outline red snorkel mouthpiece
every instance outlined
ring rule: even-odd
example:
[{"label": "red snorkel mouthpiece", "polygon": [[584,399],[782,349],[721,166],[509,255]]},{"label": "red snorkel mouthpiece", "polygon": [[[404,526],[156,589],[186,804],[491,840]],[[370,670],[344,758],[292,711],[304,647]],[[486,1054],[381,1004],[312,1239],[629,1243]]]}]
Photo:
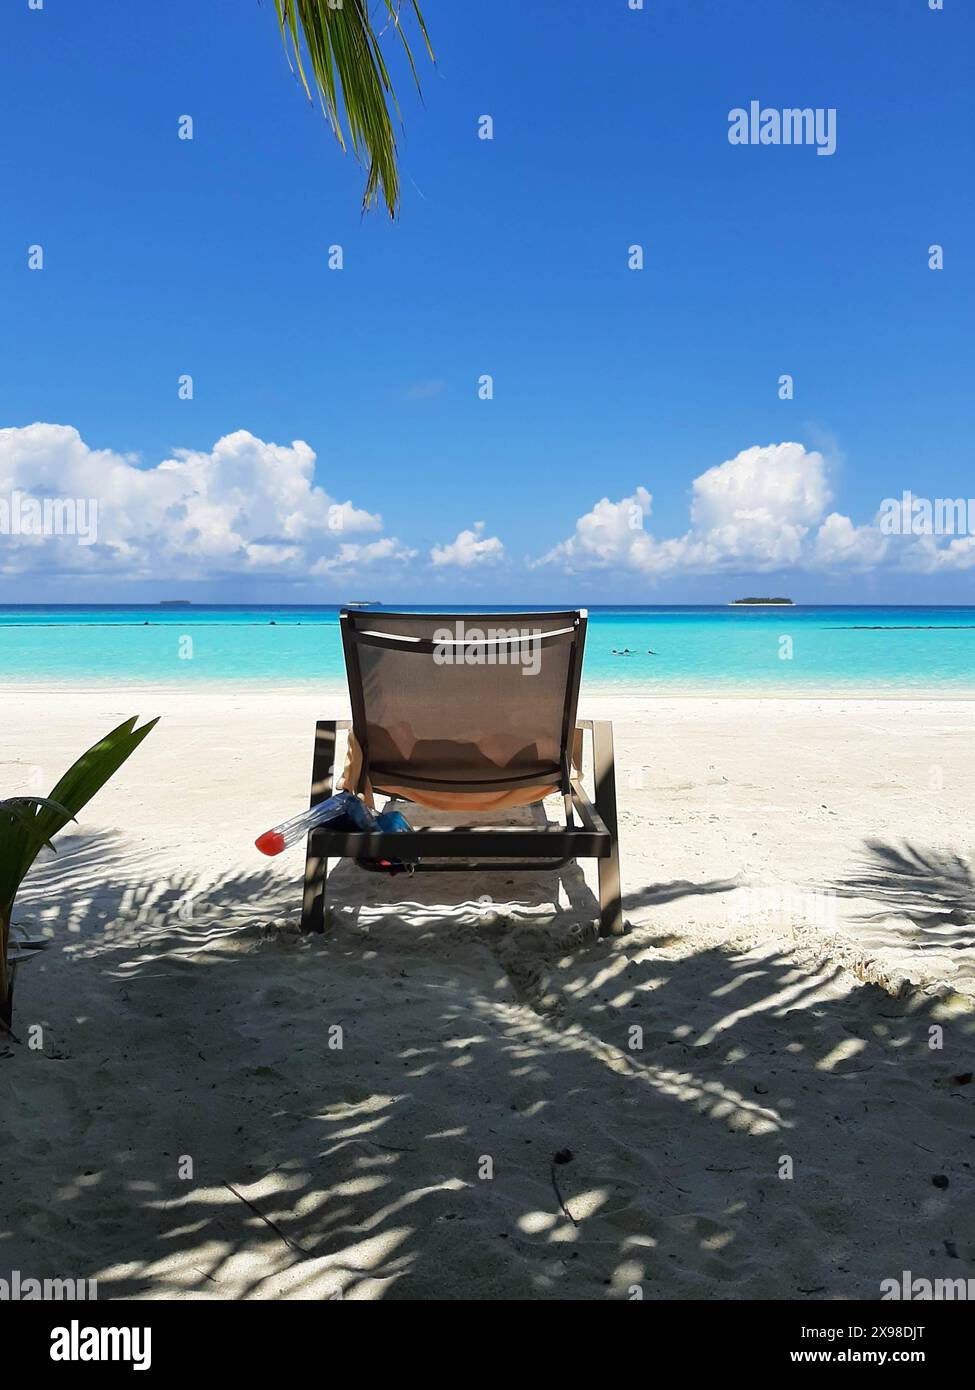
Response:
[{"label": "red snorkel mouthpiece", "polygon": [[255,842],[256,847],[259,851],[268,856],[275,856],[283,851],[286,844],[284,835],[280,831],[272,829],[262,834]]}]

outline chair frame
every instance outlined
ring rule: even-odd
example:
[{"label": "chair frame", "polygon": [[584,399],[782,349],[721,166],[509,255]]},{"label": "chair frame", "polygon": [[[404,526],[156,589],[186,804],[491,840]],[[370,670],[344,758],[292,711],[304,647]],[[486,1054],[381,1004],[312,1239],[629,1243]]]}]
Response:
[{"label": "chair frame", "polygon": [[[618,842],[613,731],[610,721],[578,720],[576,714],[587,615],[584,610],[545,616],[563,618],[573,626],[572,644],[562,731],[560,788],[564,799],[566,825],[421,827],[404,833],[339,832],[324,825],[308,834],[301,925],[303,931],[322,933],[331,920],[326,896],[329,859],[458,859],[465,863],[417,863],[416,871],[503,871],[558,868],[578,859],[595,858],[598,862],[600,936],[623,934]],[[365,708],[356,644],[360,637],[354,625],[369,615],[342,611],[340,618],[354,718],[317,721],[309,807],[313,808],[333,794],[338,731],[353,729],[363,753],[360,791],[369,777]],[[572,732],[578,728],[591,737],[596,801],[591,801],[571,763]],[[426,614],[422,617],[449,622],[460,618],[481,624],[528,622],[538,614]],[[450,789],[458,792],[508,789],[519,781],[501,778],[494,782],[450,783]],[[417,777],[412,783],[418,787],[440,785]],[[395,782],[409,789],[408,779],[397,771]],[[494,641],[472,642],[475,646],[493,646]]]}]

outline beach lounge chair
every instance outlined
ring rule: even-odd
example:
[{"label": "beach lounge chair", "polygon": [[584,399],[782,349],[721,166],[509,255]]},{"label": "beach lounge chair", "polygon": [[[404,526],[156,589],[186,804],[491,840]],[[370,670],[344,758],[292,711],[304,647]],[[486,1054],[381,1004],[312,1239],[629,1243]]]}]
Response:
[{"label": "beach lounge chair", "polygon": [[[339,784],[371,801],[376,791],[449,812],[455,824],[390,833],[336,831],[325,825],[308,833],[301,929],[321,933],[328,923],[327,878],[329,859],[420,861],[416,871],[553,869],[586,857],[598,860],[600,935],[622,934],[613,736],[611,722],[576,719],[587,619],[586,611],[462,615],[342,610],[340,620],[353,719],[317,722],[309,804],[313,807],[333,793],[338,730],[348,730],[348,752]],[[475,824],[471,813],[534,805],[555,792],[563,796],[565,824]],[[592,802],[582,787],[583,739],[591,738],[595,794]]]}]

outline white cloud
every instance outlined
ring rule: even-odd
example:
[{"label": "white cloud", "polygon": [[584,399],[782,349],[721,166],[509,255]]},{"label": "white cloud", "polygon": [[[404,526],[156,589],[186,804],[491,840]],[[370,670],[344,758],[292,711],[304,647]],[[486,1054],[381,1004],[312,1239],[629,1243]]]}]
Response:
[{"label": "white cloud", "polygon": [[925,574],[954,570],[963,570],[975,567],[975,536],[954,537],[946,544],[940,545],[934,536],[922,536],[901,542],[905,549],[904,567]]},{"label": "white cloud", "polygon": [[818,521],[831,498],[824,461],[818,452],[807,452],[801,444],[788,442],[750,448],[694,479],[691,512],[692,529],[685,538],[689,559],[700,550],[698,558],[707,558],[707,566],[762,571],[794,566],[800,560],[803,541],[810,527]]},{"label": "white cloud", "polygon": [[308,572],[314,577],[335,572],[346,571],[386,560],[398,563],[406,562],[419,554],[416,550],[405,547],[397,538],[384,538],[364,544],[343,542],[336,556],[319,559]]},{"label": "white cloud", "polygon": [[640,485],[632,495],[614,503],[605,497],[595,504],[591,511],[578,519],[574,535],[553,548],[538,562],[542,564],[561,561],[570,569],[614,567],[650,568],[648,549],[654,544],[643,529],[645,519],[649,516],[652,508],[652,495]]},{"label": "white cloud", "polygon": [[266,443],[243,429],[220,438],[210,451],[179,449],[154,467],[141,467],[133,456],[90,448],[73,427],[36,423],[23,428],[0,429],[0,496],[10,498],[15,492],[38,498],[94,499],[97,503],[97,541],[83,547],[64,540],[55,547],[43,536],[2,537],[0,570],[10,573],[63,568],[75,573],[117,573],[128,578],[206,578],[221,573],[300,576],[322,561],[341,554],[348,534],[382,531],[382,517],[333,498],[314,481],[315,453],[301,440],[288,446]]},{"label": "white cloud", "polygon": [[870,568],[883,560],[889,548],[889,541],[875,525],[854,526],[850,518],[835,512],[827,516],[816,534],[810,561],[815,565],[824,568]]},{"label": "white cloud", "polygon": [[497,536],[485,537],[483,533],[485,526],[484,521],[477,521],[471,529],[461,531],[453,542],[440,546],[434,546],[430,553],[432,563],[436,566],[454,565],[467,568],[480,564],[498,562],[504,555],[504,545]]},{"label": "white cloud", "polygon": [[811,524],[817,521],[831,498],[822,455],[793,442],[748,448],[720,465],[711,468],[694,480],[691,518],[694,529],[703,530],[724,526],[733,520],[775,522],[790,525]]},{"label": "white cloud", "polygon": [[644,486],[615,503],[604,497],[576,522],[575,533],[545,554],[537,564],[560,564],[570,571],[603,568],[635,572],[650,578],[674,574],[759,573],[786,569],[867,570],[881,565],[918,573],[975,568],[975,537],[888,536],[880,525],[880,512],[864,526],[835,511],[825,515],[833,496],[823,455],[794,442],[751,447],[701,474],[692,482],[689,529],[677,537],[657,539],[644,527],[651,510],[651,495]]},{"label": "white cloud", "polygon": [[[243,430],[223,436],[209,451],[178,449],[155,466],[143,466],[138,457],[89,447],[73,427],[36,423],[23,428],[0,429],[0,574],[87,577],[114,576],[125,579],[206,579],[251,576],[297,579],[345,575],[363,567],[376,571],[415,560],[420,552],[395,537],[384,536],[381,516],[330,495],[315,479],[315,452],[301,440],[284,446],[266,442]],[[829,507],[833,500],[824,456],[793,441],[752,447],[701,473],[691,484],[688,529],[673,537],[655,537],[649,527],[654,498],[644,485],[616,501],[604,496],[576,522],[573,533],[531,565],[557,565],[569,571],[614,570],[652,579],[680,574],[758,573],[797,568],[836,572],[886,567],[922,575],[975,569],[975,535],[888,535],[882,508],[863,526]],[[97,535],[93,543],[77,543],[77,538],[14,533],[7,521],[17,495],[40,500],[93,499],[97,505]],[[507,557],[504,544],[479,521],[449,542],[432,547],[422,569],[488,571]]]},{"label": "white cloud", "polygon": [[604,498],[576,523],[575,534],[548,553],[542,563],[562,561],[570,568],[610,567],[628,569],[655,576],[679,572],[712,572],[716,570],[763,571],[798,564],[806,535],[831,498],[823,457],[794,442],[749,448],[698,476],[693,482],[689,530],[680,537],[658,540],[643,528],[653,500],[644,486],[617,503]]}]

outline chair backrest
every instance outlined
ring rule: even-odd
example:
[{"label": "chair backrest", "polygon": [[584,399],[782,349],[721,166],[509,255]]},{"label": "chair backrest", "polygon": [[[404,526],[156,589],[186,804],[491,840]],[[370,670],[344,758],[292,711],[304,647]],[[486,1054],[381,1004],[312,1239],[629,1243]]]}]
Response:
[{"label": "chair backrest", "polygon": [[388,787],[420,788],[432,792],[498,792],[535,786],[568,790],[569,762],[575,721],[587,618],[586,611],[472,614],[342,610],[341,625],[351,700],[353,731],[362,751],[363,776],[378,790]]}]

